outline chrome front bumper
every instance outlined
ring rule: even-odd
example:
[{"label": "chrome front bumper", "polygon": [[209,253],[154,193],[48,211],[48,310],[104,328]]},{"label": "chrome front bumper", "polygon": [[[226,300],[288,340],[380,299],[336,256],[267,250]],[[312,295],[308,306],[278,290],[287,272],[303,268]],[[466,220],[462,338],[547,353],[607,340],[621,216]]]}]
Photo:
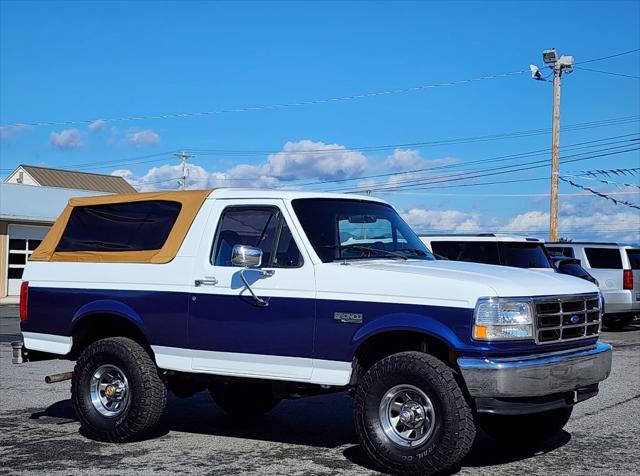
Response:
[{"label": "chrome front bumper", "polygon": [[535,397],[568,392],[600,382],[608,377],[611,369],[612,347],[608,344],[599,342],[593,346],[567,351],[518,357],[500,358],[458,358],[458,364],[470,395],[475,398],[483,397],[500,398]]}]

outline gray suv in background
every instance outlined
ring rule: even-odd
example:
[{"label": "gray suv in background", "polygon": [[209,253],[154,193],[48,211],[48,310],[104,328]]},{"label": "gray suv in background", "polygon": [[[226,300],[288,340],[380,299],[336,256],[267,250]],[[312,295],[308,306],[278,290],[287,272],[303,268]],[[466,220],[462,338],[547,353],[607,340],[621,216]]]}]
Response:
[{"label": "gray suv in background", "polygon": [[604,325],[613,330],[621,330],[633,321],[634,317],[640,314],[640,248],[628,245],[613,243],[581,242],[559,242],[546,244],[547,251],[561,254],[567,257],[579,259],[582,265],[590,274],[596,278],[605,301],[604,310]]}]

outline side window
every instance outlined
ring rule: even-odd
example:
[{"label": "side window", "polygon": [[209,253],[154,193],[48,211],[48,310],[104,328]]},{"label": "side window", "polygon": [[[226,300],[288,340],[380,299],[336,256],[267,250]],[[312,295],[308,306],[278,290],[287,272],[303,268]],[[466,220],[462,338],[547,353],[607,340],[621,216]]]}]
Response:
[{"label": "side window", "polygon": [[496,265],[500,264],[497,244],[494,242],[455,242],[433,241],[432,246],[433,252],[439,258],[445,258],[450,260],[471,262]]},{"label": "side window", "polygon": [[289,227],[284,219],[282,219],[281,230],[277,244],[275,256],[271,267],[283,268],[296,267],[302,266],[302,258],[299,250],[294,240]]},{"label": "side window", "polygon": [[181,203],[163,200],[150,200],[146,201],[89,206],[74,207],[56,250],[58,252],[89,251],[110,252],[117,251],[141,251],[162,249],[177,219],[181,209]]},{"label": "side window", "polygon": [[566,257],[573,258],[575,257],[573,248],[569,247],[561,247],[547,246],[547,250],[551,253],[558,254]]},{"label": "side window", "polygon": [[585,248],[585,253],[591,267],[601,269],[623,269],[620,250],[616,248]]},{"label": "side window", "polygon": [[228,207],[222,214],[212,254],[212,264],[219,266],[232,266],[231,258],[232,250],[235,245],[245,245],[260,248],[263,252],[262,267],[296,267],[301,265],[301,256],[289,229],[279,210],[273,207]]}]

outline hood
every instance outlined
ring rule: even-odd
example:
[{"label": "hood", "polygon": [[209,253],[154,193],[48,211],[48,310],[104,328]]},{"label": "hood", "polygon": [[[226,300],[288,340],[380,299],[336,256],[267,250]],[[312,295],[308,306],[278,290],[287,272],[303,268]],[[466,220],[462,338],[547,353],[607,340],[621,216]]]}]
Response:
[{"label": "hood", "polygon": [[519,297],[567,294],[578,294],[599,292],[597,288],[590,282],[571,276],[555,273],[542,273],[538,271],[512,267],[443,260],[432,261],[418,260],[399,261],[395,260],[368,260],[363,262],[352,261],[351,266],[364,270],[388,272],[399,275],[397,279],[402,275],[418,279],[453,282],[459,284],[455,287],[460,290],[483,286],[491,289],[494,295],[502,297]]}]

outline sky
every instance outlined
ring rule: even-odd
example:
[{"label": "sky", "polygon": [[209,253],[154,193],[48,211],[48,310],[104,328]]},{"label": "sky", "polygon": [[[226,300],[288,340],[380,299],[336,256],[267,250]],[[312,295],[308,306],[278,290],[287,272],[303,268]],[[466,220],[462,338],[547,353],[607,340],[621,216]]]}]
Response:
[{"label": "sky", "polygon": [[560,236],[573,239],[640,241],[640,209],[628,205],[640,205],[640,173],[584,175],[589,171],[640,168],[640,1],[538,2],[56,2],[0,1],[0,176],[5,176],[21,163],[121,175],[141,190],[179,188],[180,160],[172,154],[183,149],[190,153],[188,187],[243,186],[332,191],[366,191],[389,201],[421,233],[515,232],[547,238],[548,223],[552,96],[552,82],[532,80],[528,65],[537,65],[547,77],[540,53],[550,47],[575,58],[576,69],[562,77],[560,176],[575,183],[560,182]]}]

